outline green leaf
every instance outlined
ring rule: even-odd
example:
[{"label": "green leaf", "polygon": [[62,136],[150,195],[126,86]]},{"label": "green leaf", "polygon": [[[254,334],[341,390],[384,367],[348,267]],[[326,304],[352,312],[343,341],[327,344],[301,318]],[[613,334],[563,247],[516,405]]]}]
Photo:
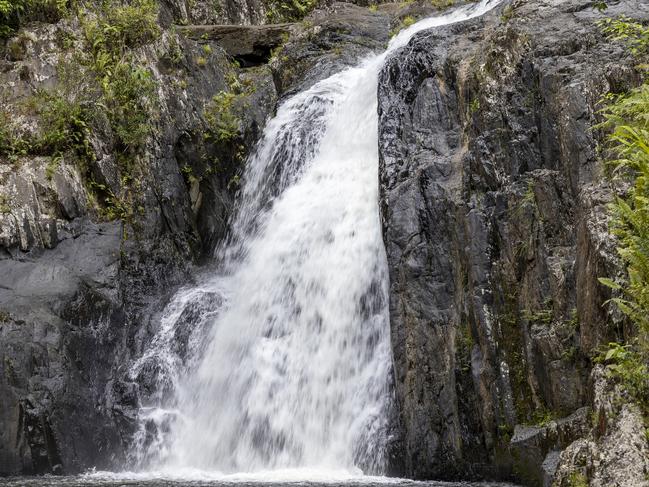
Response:
[{"label": "green leaf", "polygon": [[609,278],[598,278],[598,281],[605,286],[615,290],[618,290],[622,288],[621,285],[620,285],[611,279]]}]

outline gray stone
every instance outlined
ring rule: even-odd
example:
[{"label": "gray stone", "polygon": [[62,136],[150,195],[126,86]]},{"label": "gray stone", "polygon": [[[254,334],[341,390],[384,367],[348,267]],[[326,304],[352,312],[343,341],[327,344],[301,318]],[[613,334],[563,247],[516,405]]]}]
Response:
[{"label": "gray stone", "polygon": [[541,485],[551,481],[552,476],[548,474],[549,470],[556,471],[560,451],[565,448],[575,440],[586,435],[590,429],[589,414],[589,408],[584,407],[567,417],[551,421],[547,424],[542,426],[532,426],[516,425],[509,447],[513,460],[513,467],[519,478],[530,485]]},{"label": "gray stone", "polygon": [[602,134],[594,130],[600,97],[609,90],[621,91],[640,82],[634,61],[622,45],[603,38],[595,20],[621,14],[649,20],[649,6],[640,1],[617,2],[603,15],[587,0],[517,1],[501,6],[480,19],[419,33],[387,62],[380,77],[379,104],[380,186],[384,237],[390,272],[390,309],[397,398],[399,403],[404,475],[417,478],[512,477],[536,486],[548,481],[542,466],[548,453],[559,450],[587,430],[582,417],[573,435],[518,426],[510,446],[511,435],[517,425],[534,422],[539,414],[567,415],[588,405],[590,364],[586,356],[603,343],[614,339],[621,318],[602,305],[611,294],[597,279],[619,270],[614,243],[607,230],[606,204],[613,197],[596,150]]},{"label": "gray stone", "polygon": [[547,454],[541,466],[542,470],[542,475],[543,487],[551,487],[559,463],[560,457],[560,451],[553,450]]},{"label": "gray stone", "polygon": [[287,41],[292,24],[277,24],[275,25],[252,26],[224,25],[180,26],[177,30],[185,36],[199,42],[214,42],[230,56],[237,60],[244,66],[253,66],[266,63],[270,59],[272,51]]},{"label": "gray stone", "polygon": [[571,476],[577,472],[588,480],[590,487],[621,487],[632,486],[645,487],[649,486],[649,445],[647,441],[644,419],[637,405],[622,400],[627,394],[622,385],[613,380],[602,366],[598,365],[592,370],[591,377],[593,388],[592,406],[595,413],[593,428],[588,434],[572,443],[561,453],[559,465],[552,486],[557,487],[572,487]]}]

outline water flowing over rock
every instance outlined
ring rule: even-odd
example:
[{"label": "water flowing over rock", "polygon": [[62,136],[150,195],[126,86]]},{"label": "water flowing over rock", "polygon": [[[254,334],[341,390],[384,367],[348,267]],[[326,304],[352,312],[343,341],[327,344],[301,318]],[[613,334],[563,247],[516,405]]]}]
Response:
[{"label": "water flowing over rock", "polygon": [[[441,13],[439,0],[384,4],[324,1],[300,23],[268,25],[268,2],[257,0],[157,0],[159,37],[128,52],[155,82],[157,106],[139,163],[137,204],[130,221],[102,215],[96,189],[117,195],[129,181],[121,177],[115,135],[104,113],[96,118],[88,144],[93,156],[84,167],[70,154],[20,153],[0,157],[0,475],[69,474],[92,468],[113,470],[111,482],[129,481],[128,475],[186,475],[185,469],[217,475],[275,470],[275,479],[300,468],[315,481],[324,468],[328,480],[362,472],[422,479],[499,479],[535,486],[573,487],[574,478],[587,478],[593,486],[644,486],[649,468],[642,416],[633,404],[620,404],[621,389],[592,360],[603,343],[630,338],[628,323],[603,303],[612,296],[596,279],[621,272],[605,206],[615,196],[604,171],[599,109],[603,94],[624,92],[640,83],[644,70],[622,44],[603,37],[596,21],[622,15],[649,22],[649,4],[643,0],[611,1],[603,12],[595,0],[460,1]],[[46,128],[34,113],[33,94],[61,87],[65,77],[58,64],[73,62],[86,45],[81,24],[74,14],[55,21],[26,23],[8,42],[0,41],[0,108],[24,135],[35,137]],[[231,115],[225,136],[215,136],[207,111],[215,117]]]},{"label": "water flowing over rock", "polygon": [[[223,235],[236,188],[228,187],[239,167],[231,158],[232,147],[215,148],[204,141],[205,122],[201,114],[212,96],[228,87],[224,75],[231,62],[216,47],[205,67],[196,66],[196,56],[206,56],[200,45],[167,32],[153,45],[142,48],[137,53],[159,84],[157,117],[151,121],[153,134],[142,157],[143,175],[136,229],[122,221],[107,221],[97,215],[96,196],[73,158],[19,156],[14,162],[2,158],[0,166],[0,317],[0,474],[73,472],[88,468],[116,468],[126,463],[126,452],[135,428],[138,388],[127,376],[129,362],[139,356],[161,307],[170,297],[164,293],[191,279],[191,269]],[[42,131],[36,116],[20,107],[38,91],[63,84],[57,65],[72,56],[70,50],[61,53],[59,35],[70,30],[81,38],[77,25],[66,25],[32,23],[20,32],[25,46],[20,60],[1,59],[1,108],[8,111],[27,133]],[[257,89],[250,99],[251,107],[242,119],[242,137],[234,142],[252,145],[276,100],[270,69],[265,67],[251,74]],[[89,169],[95,182],[118,194],[121,186],[110,133],[100,132],[90,141],[96,158]],[[221,158],[220,173],[211,172],[208,155]],[[167,54],[176,46],[180,52],[172,63]],[[192,182],[180,169],[192,172]]]},{"label": "water flowing over rock", "polygon": [[[193,367],[185,368],[186,379],[174,381],[177,389],[173,399],[157,404],[167,411],[157,429],[168,429],[168,439],[162,447],[153,440],[151,454],[160,465],[187,466],[229,472],[305,467],[362,469],[373,474],[387,471],[389,428],[392,417],[391,360],[387,314],[387,270],[381,234],[378,201],[378,135],[376,97],[378,73],[387,54],[403,45],[418,31],[479,16],[498,2],[486,2],[416,24],[394,38],[386,54],[371,56],[355,66],[320,81],[284,102],[266,128],[257,149],[248,162],[238,212],[232,224],[233,235],[220,253],[220,266],[202,287],[225,298],[226,303],[206,334],[187,355],[203,357]],[[154,347],[168,347],[171,341],[162,337]],[[185,302],[188,293],[184,291],[176,299]],[[145,424],[152,418],[146,405]],[[161,330],[162,336],[170,335],[166,325]]]}]

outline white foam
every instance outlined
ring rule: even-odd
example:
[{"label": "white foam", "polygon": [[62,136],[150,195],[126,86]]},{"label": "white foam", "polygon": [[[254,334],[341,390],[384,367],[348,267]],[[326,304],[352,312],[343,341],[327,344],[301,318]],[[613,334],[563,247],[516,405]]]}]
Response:
[{"label": "white foam", "polygon": [[231,483],[264,483],[264,484],[313,482],[326,484],[331,483],[360,484],[393,484],[416,483],[410,480],[380,476],[364,476],[360,470],[351,471],[345,470],[330,470],[311,468],[283,469],[250,473],[238,473],[226,474],[221,472],[187,468],[174,468],[157,470],[145,472],[125,472],[91,471],[81,475],[80,477],[87,480],[112,481],[138,481],[143,482],[161,480],[191,482]]},{"label": "white foam", "polygon": [[[196,288],[182,290],[166,309],[158,335],[133,369],[133,378],[155,362],[161,389],[173,388],[173,394],[154,394],[142,412],[135,455],[141,467],[153,469],[145,474],[214,480],[285,481],[298,479],[336,482],[383,477],[361,477],[360,467],[371,473],[385,472],[393,392],[390,385],[391,357],[387,303],[388,275],[378,207],[378,137],[377,78],[387,56],[404,45],[419,31],[480,16],[500,1],[484,1],[417,23],[395,36],[386,51],[324,80],[284,102],[266,128],[255,153],[247,162],[242,192],[230,240],[217,253],[221,265],[215,274]],[[217,312],[207,305],[193,322],[181,319],[186,308],[215,293],[226,301]],[[189,325],[189,361],[173,348]],[[152,424],[157,425],[156,434],[149,432]]]}]

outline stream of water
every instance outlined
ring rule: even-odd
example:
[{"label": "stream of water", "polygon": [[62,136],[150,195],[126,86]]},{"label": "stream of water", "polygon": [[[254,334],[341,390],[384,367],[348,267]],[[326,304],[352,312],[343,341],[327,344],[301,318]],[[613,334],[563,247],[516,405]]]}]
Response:
[{"label": "stream of water", "polygon": [[[132,379],[146,385],[133,452],[134,469],[150,473],[125,475],[119,481],[145,482],[152,478],[175,482],[183,471],[197,482],[212,482],[187,472],[217,472],[221,482],[252,480],[240,471],[268,480],[274,477],[267,472],[302,472],[297,476],[315,483],[336,477],[336,471],[348,482],[360,474],[385,474],[393,404],[388,312],[387,308],[388,276],[379,215],[377,79],[386,57],[404,45],[419,31],[480,16],[500,2],[485,0],[440,16],[420,21],[397,35],[386,50],[320,82],[282,103],[246,166],[242,189],[228,242],[217,250],[218,270],[197,285],[179,291],[163,313],[159,329],[146,351],[131,369]],[[378,482],[366,476],[365,483]]]}]

